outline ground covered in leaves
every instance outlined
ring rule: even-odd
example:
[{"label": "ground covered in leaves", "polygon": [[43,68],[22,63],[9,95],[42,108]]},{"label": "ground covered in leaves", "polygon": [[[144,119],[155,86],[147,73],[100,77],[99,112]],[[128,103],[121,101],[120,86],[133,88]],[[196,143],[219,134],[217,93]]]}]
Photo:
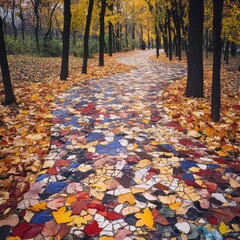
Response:
[{"label": "ground covered in leaves", "polygon": [[[107,75],[125,71],[131,68],[116,61],[117,54],[114,58],[106,57],[106,67],[98,67],[98,62],[97,58],[89,60],[88,75],[81,75],[81,69],[82,63],[81,59],[72,57],[70,59],[70,76],[67,82],[59,80],[61,58],[45,58],[21,55],[9,56],[9,63],[12,81],[15,94],[18,104],[14,106],[8,106],[0,105],[0,212],[3,216],[16,207],[17,203],[23,194],[29,187],[29,183],[34,181],[37,174],[43,163],[44,157],[48,152],[50,145],[50,128],[52,124],[52,116],[51,111],[56,105],[55,100],[57,96],[75,85],[82,84],[90,78],[101,78]],[[2,83],[0,89],[0,101],[4,102],[4,93]],[[60,99],[59,102],[64,101]]]},{"label": "ground covered in leaves", "polygon": [[[209,58],[204,60],[204,97],[206,98],[198,99],[188,98],[184,96],[186,88],[186,84],[187,78],[185,77],[175,82],[168,87],[164,94],[164,103],[166,112],[176,121],[179,122],[182,128],[187,130],[189,136],[194,137],[207,144],[209,148],[218,152],[220,156],[238,156],[240,151],[240,71],[238,70],[240,61],[239,57],[231,58],[229,65],[222,63],[221,84],[222,91],[221,98],[221,119],[217,124],[211,120],[211,102],[212,68],[212,55],[209,53]],[[166,55],[162,53],[158,61],[164,61],[172,64],[165,56]],[[182,60],[181,64],[186,65],[186,60]],[[172,63],[176,63],[178,61],[173,59]]]},{"label": "ground covered in leaves", "polygon": [[[95,77],[75,85],[74,77],[69,86],[52,95],[52,112],[45,112],[41,115],[51,128],[51,132],[31,132],[31,127],[24,135],[30,141],[29,145],[38,146],[42,142],[50,140],[50,147],[47,155],[42,155],[46,161],[36,173],[37,177],[23,193],[16,201],[13,194],[7,195],[6,187],[2,208],[3,218],[0,222],[1,237],[9,240],[32,239],[89,239],[112,240],[207,239],[216,240],[229,239],[240,239],[240,216],[239,199],[240,195],[239,158],[232,156],[224,156],[220,150],[214,151],[196,138],[193,131],[185,129],[179,124],[177,119],[168,115],[173,104],[166,102],[166,88],[174,86],[174,82],[186,75],[186,67],[179,63],[155,62],[149,59],[155,52],[151,50],[120,56],[119,61],[136,67],[128,71],[113,75]],[[18,160],[19,169],[15,169],[15,176],[11,167],[9,178],[14,177],[25,184],[30,171],[34,177],[33,168],[35,161],[24,170],[26,177],[20,174],[24,165],[35,153],[26,158],[23,152],[28,152],[27,148],[21,152],[22,163],[17,155],[12,157],[12,161]],[[21,109],[26,116],[36,116],[34,112],[30,115],[31,109]],[[40,96],[38,90],[29,96],[37,101]],[[123,65],[120,71],[127,70]],[[23,150],[25,145],[18,148]]]}]

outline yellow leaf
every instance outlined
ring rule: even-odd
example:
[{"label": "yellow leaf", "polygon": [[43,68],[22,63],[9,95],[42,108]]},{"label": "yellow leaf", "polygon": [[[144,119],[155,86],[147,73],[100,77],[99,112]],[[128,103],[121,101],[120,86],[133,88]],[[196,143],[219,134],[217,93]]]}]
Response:
[{"label": "yellow leaf", "polygon": [[229,155],[221,150],[217,152],[219,155],[219,156],[225,157]]},{"label": "yellow leaf", "polygon": [[131,204],[132,205],[134,205],[136,201],[135,200],[134,195],[131,193],[125,193],[127,194],[123,194],[119,195],[119,197],[118,202],[121,203],[127,202]]},{"label": "yellow leaf", "polygon": [[34,101],[38,100],[38,95],[37,94],[33,94],[31,97],[31,100]]},{"label": "yellow leaf", "polygon": [[102,192],[106,191],[107,187],[105,183],[101,182],[97,184],[94,184],[90,185],[91,187],[96,188],[97,191]]},{"label": "yellow leaf", "polygon": [[227,225],[223,222],[221,222],[218,228],[220,233],[223,235],[226,234],[226,233],[228,229]]},{"label": "yellow leaf", "polygon": [[71,195],[67,197],[66,201],[66,205],[68,205],[72,204],[72,203],[77,201],[76,194],[72,195]]},{"label": "yellow leaf", "polygon": [[54,115],[52,114],[44,114],[43,117],[45,118],[49,118],[50,119],[54,117]]},{"label": "yellow leaf", "polygon": [[221,147],[223,151],[228,152],[229,152],[234,150],[233,146],[229,145],[225,145]]},{"label": "yellow leaf", "polygon": [[64,207],[62,207],[57,211],[53,211],[52,213],[54,217],[54,218],[58,224],[64,223],[68,223],[73,221],[73,217],[71,217],[72,211],[67,211],[67,209],[64,205]]},{"label": "yellow leaf", "polygon": [[57,101],[61,102],[65,102],[65,99],[62,98]]},{"label": "yellow leaf", "polygon": [[142,168],[147,167],[151,165],[151,161],[147,159],[143,159],[145,160],[142,160],[138,163],[136,167]]},{"label": "yellow leaf", "polygon": [[216,131],[212,128],[208,128],[205,130],[205,134],[208,136],[213,136],[215,132]]},{"label": "yellow leaf", "polygon": [[21,240],[21,238],[19,237],[8,237],[7,240]]},{"label": "yellow leaf", "polygon": [[177,202],[173,204],[171,204],[169,205],[170,209],[175,210],[179,209],[182,204],[182,202]]},{"label": "yellow leaf", "polygon": [[46,210],[47,208],[47,203],[45,202],[41,202],[35,205],[30,208],[31,211],[38,212],[42,210]]},{"label": "yellow leaf", "polygon": [[79,229],[82,225],[83,224],[87,224],[87,220],[84,218],[80,216],[74,216],[76,215],[72,216],[73,220],[70,224],[67,225],[73,226],[77,226]]},{"label": "yellow leaf", "polygon": [[139,213],[135,214],[136,218],[141,219],[137,221],[136,226],[142,226],[146,225],[148,227],[153,227],[153,217],[151,211],[147,208],[143,210],[143,213]]},{"label": "yellow leaf", "polygon": [[21,113],[19,114],[28,115],[29,113],[29,111],[25,110],[23,110],[19,112]]}]

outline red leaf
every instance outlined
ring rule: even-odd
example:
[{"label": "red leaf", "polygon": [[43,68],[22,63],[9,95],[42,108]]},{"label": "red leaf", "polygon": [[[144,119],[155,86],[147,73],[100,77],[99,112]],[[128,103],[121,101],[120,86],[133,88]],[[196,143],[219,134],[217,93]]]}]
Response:
[{"label": "red leaf", "polygon": [[76,198],[77,200],[81,200],[88,201],[90,197],[89,194],[90,193],[84,192],[80,192],[76,194]]},{"label": "red leaf", "polygon": [[107,218],[107,219],[112,220],[122,219],[124,216],[121,214],[117,213],[113,211],[109,212],[108,211]]},{"label": "red leaf", "polygon": [[43,225],[39,225],[33,224],[35,225],[32,225],[28,232],[21,238],[25,239],[29,239],[34,238],[41,233],[44,226]]},{"label": "red leaf", "polygon": [[95,236],[99,234],[103,229],[104,228],[99,228],[99,227],[98,223],[94,220],[88,225],[87,225],[84,227],[84,231],[87,235],[91,237],[91,236]]},{"label": "red leaf", "polygon": [[86,202],[82,200],[78,201],[76,201],[71,204],[72,214],[74,214],[79,215],[82,211],[83,210],[87,211],[88,208]]},{"label": "red leaf", "polygon": [[105,206],[96,200],[92,200],[88,205],[88,208],[91,208],[96,209],[100,211],[104,211],[105,210]]},{"label": "red leaf", "polygon": [[31,229],[31,225],[29,223],[25,222],[22,222],[14,228],[12,234],[11,232],[11,236],[15,237],[19,236],[18,237],[22,238],[27,232],[28,231]]},{"label": "red leaf", "polygon": [[29,239],[34,238],[42,232],[44,226],[42,225],[34,224],[30,224],[26,222],[22,222],[14,229],[11,235],[11,236],[15,237],[19,237],[23,239]]}]

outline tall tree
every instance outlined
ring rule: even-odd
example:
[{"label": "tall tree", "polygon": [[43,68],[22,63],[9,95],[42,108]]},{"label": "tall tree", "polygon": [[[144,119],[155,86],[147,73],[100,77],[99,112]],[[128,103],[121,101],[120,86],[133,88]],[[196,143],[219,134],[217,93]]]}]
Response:
[{"label": "tall tree", "polygon": [[15,14],[16,4],[16,0],[12,0],[12,13],[11,11],[12,24],[14,32],[14,38],[17,39],[17,36],[18,34],[15,22]]},{"label": "tall tree", "polygon": [[59,2],[56,2],[53,6],[50,12],[49,20],[49,24],[48,29],[44,37],[44,43],[46,44],[49,39],[51,40],[52,38],[51,34],[52,30],[52,25],[53,19],[52,21],[54,12],[55,11]]},{"label": "tall tree", "polygon": [[82,73],[85,74],[87,73],[87,67],[89,51],[89,37],[91,22],[93,8],[94,2],[94,0],[89,0],[88,11],[88,13],[86,17],[86,24],[84,36],[84,51],[83,60]]},{"label": "tall tree", "polygon": [[188,53],[187,58],[188,56],[188,70],[186,94],[187,97],[203,97],[203,55],[202,57],[203,51],[202,45],[203,37],[203,31],[204,9],[204,0],[189,0],[189,34],[188,38],[189,44]]},{"label": "tall tree", "polygon": [[168,32],[169,48],[169,59],[172,60],[172,50],[173,52],[172,47],[172,40],[171,25],[171,16],[170,11],[171,10],[167,9],[167,20]]},{"label": "tall tree", "polygon": [[10,105],[16,103],[16,101],[13,90],[12,86],[11,81],[8,63],[4,37],[3,28],[3,22],[1,16],[0,17],[0,61],[2,76],[5,94],[5,103],[6,105]]},{"label": "tall tree", "polygon": [[62,57],[61,72],[60,79],[62,80],[66,80],[68,76],[69,64],[69,42],[70,34],[71,16],[71,0],[64,0],[64,20],[63,39],[63,46]]},{"label": "tall tree", "polygon": [[221,63],[221,56],[222,42],[221,38],[222,24],[223,1],[224,0],[213,0],[213,42],[214,46],[213,67],[212,91],[211,113],[211,116],[214,122],[216,122],[220,120],[221,95],[221,83],[220,79]]},{"label": "tall tree", "polygon": [[22,39],[24,42],[25,38],[25,20],[23,14],[23,10],[22,3],[23,5],[23,0],[20,0],[19,7],[19,17],[21,21],[21,31]]},{"label": "tall tree", "polygon": [[106,4],[106,0],[101,0],[101,4],[100,21],[100,30],[99,47],[99,66],[104,66],[104,48],[105,44],[104,46],[105,30],[105,20]]},{"label": "tall tree", "polygon": [[40,9],[39,11],[40,5],[40,0],[31,0],[32,5],[33,5],[35,17],[36,17],[35,35],[36,44],[38,52],[40,49],[39,38],[39,34],[40,18]]}]

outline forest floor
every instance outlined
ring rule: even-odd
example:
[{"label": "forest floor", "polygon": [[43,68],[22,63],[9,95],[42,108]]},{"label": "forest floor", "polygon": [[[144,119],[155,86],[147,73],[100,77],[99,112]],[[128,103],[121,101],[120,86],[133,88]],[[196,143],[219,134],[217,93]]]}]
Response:
[{"label": "forest floor", "polygon": [[[154,51],[140,51],[135,53],[119,54],[112,58],[106,57],[106,68],[97,67],[97,59],[90,60],[89,75],[81,75],[81,61],[71,57],[69,81],[58,80],[61,59],[45,58],[35,58],[24,56],[9,56],[14,89],[19,105],[8,107],[1,105],[0,128],[1,139],[0,172],[0,212],[3,219],[0,223],[0,230],[6,238],[10,231],[12,237],[43,239],[47,237],[66,236],[71,239],[89,236],[95,239],[142,239],[153,239],[177,237],[193,239],[201,235],[221,238],[223,236],[235,237],[240,228],[239,223],[239,163],[239,73],[233,64],[223,67],[223,104],[222,119],[220,123],[213,123],[209,117],[210,106],[209,100],[211,72],[210,61],[205,63],[205,99],[189,99],[184,97],[184,85],[186,81],[186,66],[175,61],[171,63],[161,54],[160,59],[148,60]],[[3,90],[0,97],[3,101]]]}]

